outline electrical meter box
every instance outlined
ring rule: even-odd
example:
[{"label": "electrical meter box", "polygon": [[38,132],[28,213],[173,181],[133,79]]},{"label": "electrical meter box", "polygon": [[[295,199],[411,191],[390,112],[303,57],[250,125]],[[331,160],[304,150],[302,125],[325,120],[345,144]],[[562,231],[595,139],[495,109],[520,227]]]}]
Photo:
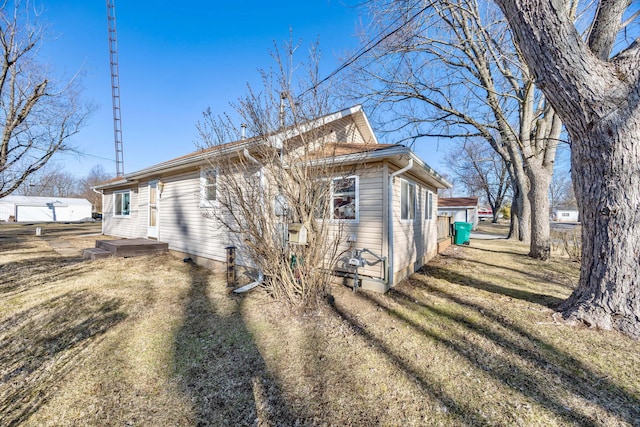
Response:
[{"label": "electrical meter box", "polygon": [[307,243],[307,229],[303,224],[299,223],[293,223],[288,225],[289,243],[293,244],[306,245]]}]

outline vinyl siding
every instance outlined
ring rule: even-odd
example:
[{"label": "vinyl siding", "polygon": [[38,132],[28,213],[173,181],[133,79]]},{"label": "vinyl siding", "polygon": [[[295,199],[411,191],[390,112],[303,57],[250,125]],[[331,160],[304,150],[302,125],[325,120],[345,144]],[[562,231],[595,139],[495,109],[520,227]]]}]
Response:
[{"label": "vinyl siding", "polygon": [[[373,165],[367,165],[367,169],[355,173],[359,178],[359,213],[358,222],[337,222],[335,228],[340,230],[345,239],[352,233],[356,235],[355,248],[360,249],[365,248],[380,256],[387,256],[383,251],[383,235],[384,231],[383,220],[383,207],[384,203],[383,184],[383,163]],[[359,274],[382,279],[384,275],[382,263],[375,266],[366,266],[358,270]],[[350,254],[346,252],[339,267],[345,268]],[[344,251],[348,250],[347,244],[343,244],[340,250]],[[376,260],[368,255],[364,258],[374,261]]]},{"label": "vinyl siding", "polygon": [[[394,284],[399,282],[409,274],[416,271],[437,253],[437,224],[435,211],[433,220],[426,220],[425,215],[427,191],[434,193],[433,202],[435,207],[437,203],[437,190],[414,178],[409,172],[395,178],[393,184],[393,233],[394,255],[393,265],[394,269]],[[401,186],[402,178],[414,184],[416,196],[415,216],[414,220],[401,220]],[[390,169],[391,174],[398,169]]]},{"label": "vinyl siding", "polygon": [[135,238],[146,237],[146,230],[140,231],[139,222],[139,197],[138,186],[136,185],[129,188],[130,192],[130,215],[127,217],[118,217],[114,216],[114,193],[128,189],[124,188],[104,192],[103,197],[103,234],[124,238]]},{"label": "vinyl siding", "polygon": [[[292,146],[302,146],[309,143],[309,139],[316,141],[310,144],[311,147],[317,147],[321,144],[330,143],[372,143],[375,141],[366,140],[358,130],[358,128],[352,117],[346,117],[339,120],[325,124],[321,131],[315,130],[304,135],[303,137],[299,136],[291,139],[289,143]],[[301,151],[298,155],[302,155]]]},{"label": "vinyl siding", "polygon": [[148,237],[148,224],[149,208],[148,210],[149,194],[148,181],[143,181],[139,183],[138,190],[138,213],[139,228],[141,237]]},{"label": "vinyl siding", "polygon": [[215,260],[222,262],[226,261],[226,247],[231,244],[227,234],[215,220],[207,217],[207,208],[200,207],[200,169],[181,174],[162,178],[165,186],[158,203],[159,219],[159,240],[168,243],[170,249]]}]

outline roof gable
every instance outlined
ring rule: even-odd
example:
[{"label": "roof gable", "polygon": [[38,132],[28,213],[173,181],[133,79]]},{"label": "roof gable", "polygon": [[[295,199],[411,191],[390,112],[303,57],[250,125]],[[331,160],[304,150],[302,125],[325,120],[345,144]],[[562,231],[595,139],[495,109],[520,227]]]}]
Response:
[{"label": "roof gable", "polygon": [[410,158],[414,159],[424,175],[437,188],[447,188],[451,186],[447,181],[422,161],[408,148],[401,145],[379,143],[361,106],[358,105],[305,122],[265,136],[248,138],[200,150],[114,179],[93,188],[99,189],[116,188],[130,185],[130,183],[141,179],[156,178],[161,175],[206,165],[212,155],[236,155],[246,150],[250,152],[260,146],[278,150],[283,147],[287,148],[287,154],[298,161],[321,162],[337,158],[344,162],[380,161],[384,158],[391,158],[396,162],[405,163]]}]

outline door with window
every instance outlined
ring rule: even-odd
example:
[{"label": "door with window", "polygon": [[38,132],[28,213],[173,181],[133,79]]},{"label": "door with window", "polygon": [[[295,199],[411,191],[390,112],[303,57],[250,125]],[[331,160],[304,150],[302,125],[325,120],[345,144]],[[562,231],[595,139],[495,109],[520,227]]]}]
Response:
[{"label": "door with window", "polygon": [[158,239],[158,181],[150,181],[149,184],[148,195],[149,193],[148,214],[148,230],[147,234],[149,238]]}]

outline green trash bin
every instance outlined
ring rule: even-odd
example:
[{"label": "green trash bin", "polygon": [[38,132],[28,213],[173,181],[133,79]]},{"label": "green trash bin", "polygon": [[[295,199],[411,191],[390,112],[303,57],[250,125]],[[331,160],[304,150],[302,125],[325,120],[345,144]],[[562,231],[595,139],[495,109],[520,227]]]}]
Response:
[{"label": "green trash bin", "polygon": [[470,240],[470,235],[473,225],[472,223],[462,222],[454,222],[454,243],[457,245],[469,244]]}]

